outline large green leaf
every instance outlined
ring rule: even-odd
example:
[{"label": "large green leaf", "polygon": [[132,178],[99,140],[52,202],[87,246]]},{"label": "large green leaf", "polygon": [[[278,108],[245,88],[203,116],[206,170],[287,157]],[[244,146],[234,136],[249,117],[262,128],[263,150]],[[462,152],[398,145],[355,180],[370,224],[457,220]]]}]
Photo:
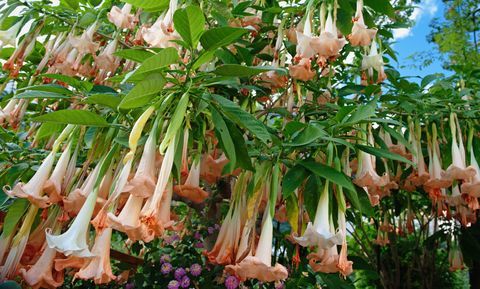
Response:
[{"label": "large green leaf", "polygon": [[52,135],[56,133],[61,133],[62,128],[63,130],[64,125],[56,123],[49,122],[45,122],[44,124],[43,122],[37,131],[35,137],[38,141],[39,140],[43,139]]},{"label": "large green leaf", "polygon": [[143,49],[123,49],[125,50],[120,50],[115,52],[114,55],[118,56],[119,57],[135,61],[136,62],[142,63],[143,62],[150,57],[154,55],[155,54],[151,52]]},{"label": "large green leaf", "polygon": [[166,81],[162,74],[156,73],[148,76],[142,81],[135,85],[135,86],[123,99],[118,108],[125,109],[130,109],[140,107],[150,103],[150,102],[156,94],[163,90]]},{"label": "large green leaf", "polygon": [[51,92],[59,94],[71,95],[72,93],[71,91],[63,86],[56,84],[46,84],[42,85],[38,85],[30,86],[18,89],[18,92],[29,91],[36,91]]},{"label": "large green leaf", "polygon": [[109,107],[115,110],[121,102],[121,98],[117,95],[112,93],[97,93],[99,94],[94,94],[89,96],[85,101],[86,103],[102,105],[103,106]]},{"label": "large green leaf", "polygon": [[245,142],[243,134],[241,132],[233,122],[227,119],[224,119],[229,131],[231,137],[234,141],[235,150],[236,158],[236,166],[242,168],[246,170],[254,170],[252,165],[250,155],[249,157],[247,146]]},{"label": "large green leaf", "polygon": [[141,66],[137,69],[132,77],[142,74],[151,73],[159,70],[167,66],[176,62],[179,59],[178,50],[172,47],[170,47],[162,50],[158,53],[150,57],[143,62]]},{"label": "large green leaf", "polygon": [[226,46],[234,42],[238,39],[245,34],[249,32],[249,30],[243,28],[227,27],[217,27],[207,31],[201,36],[200,41],[204,49],[209,50],[213,50],[218,48]]},{"label": "large green leaf", "polygon": [[224,76],[245,77],[249,77],[257,75],[261,73],[269,71],[274,70],[278,71],[279,73],[286,74],[285,70],[269,66],[247,66],[236,64],[226,64],[218,67],[214,72],[215,74]]},{"label": "large green leaf", "polygon": [[36,117],[31,120],[37,122],[49,122],[65,124],[71,124],[91,126],[99,126],[101,127],[109,125],[107,121],[103,118],[97,114],[90,111],[82,110],[65,110],[61,110],[53,112]]},{"label": "large green leaf", "polygon": [[217,95],[213,95],[213,98],[220,106],[225,115],[232,121],[245,129],[249,130],[253,134],[260,140],[265,143],[271,141],[271,137],[265,125],[249,113],[245,111],[237,104],[221,96]]},{"label": "large green leaf", "polygon": [[44,74],[40,76],[49,78],[54,79],[67,84],[79,90],[87,91],[87,92],[91,90],[93,87],[93,83],[90,82],[85,80],[85,81],[80,80],[76,78],[70,76],[59,74]]},{"label": "large green leaf", "polygon": [[412,165],[416,165],[413,162],[398,154],[390,152],[390,151],[383,149],[371,146],[362,145],[357,143],[356,147],[361,150],[367,153],[378,157],[385,158],[402,162],[407,163]]},{"label": "large green leaf", "polygon": [[33,99],[37,98],[42,99],[60,99],[69,98],[70,96],[65,95],[53,92],[41,91],[30,90],[18,94],[14,97],[20,99]]},{"label": "large green leaf", "polygon": [[289,169],[283,178],[282,183],[282,194],[284,199],[286,199],[290,197],[293,193],[304,181],[308,176],[308,172],[304,167],[300,165],[297,165]]},{"label": "large green leaf", "polygon": [[320,127],[314,124],[310,124],[305,127],[305,128],[298,136],[294,138],[292,142],[285,145],[292,146],[304,146],[310,144],[318,139],[327,135],[325,131]]},{"label": "large green leaf", "polygon": [[16,225],[22,217],[24,214],[27,208],[29,203],[27,199],[23,199],[19,198],[14,200],[13,204],[9,206],[7,213],[5,217],[3,228],[3,235],[4,233],[6,237],[7,236],[11,233],[12,233]]},{"label": "large green leaf", "polygon": [[390,0],[364,0],[365,5],[370,7],[377,12],[381,14],[386,15],[392,18],[396,17],[394,8],[392,6],[390,2]]},{"label": "large green leaf", "polygon": [[219,112],[215,108],[211,108],[212,119],[215,127],[215,133],[221,147],[224,151],[227,157],[230,161],[229,165],[232,170],[235,166],[236,160],[235,146],[224,119]]},{"label": "large green leaf", "polygon": [[124,2],[131,4],[136,7],[141,8],[146,11],[153,12],[165,10],[168,6],[169,4],[169,0],[121,0]]},{"label": "large green leaf", "polygon": [[349,190],[355,191],[355,187],[348,176],[341,172],[329,166],[310,160],[301,161],[300,164],[315,174],[328,180],[332,182]]},{"label": "large green leaf", "polygon": [[176,11],[173,18],[175,30],[179,33],[183,40],[192,48],[196,48],[199,40],[204,30],[205,23],[205,19],[202,10],[197,6],[192,5],[182,9]]},{"label": "large green leaf", "polygon": [[376,105],[376,101],[371,101],[370,103],[363,105],[357,106],[350,116],[346,119],[345,123],[351,124],[353,123],[357,123],[361,121],[365,120],[373,116],[375,116]]}]

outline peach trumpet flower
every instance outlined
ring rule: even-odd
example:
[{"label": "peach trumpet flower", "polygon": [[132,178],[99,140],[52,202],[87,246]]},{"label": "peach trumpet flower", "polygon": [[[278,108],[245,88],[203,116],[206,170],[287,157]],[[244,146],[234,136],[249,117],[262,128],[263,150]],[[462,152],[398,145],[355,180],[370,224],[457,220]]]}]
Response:
[{"label": "peach trumpet flower", "polygon": [[377,79],[377,83],[382,82],[387,79],[384,69],[384,64],[383,57],[382,53],[379,53],[377,43],[374,39],[371,45],[369,54],[364,56],[362,60],[361,71],[367,70],[369,76],[373,79],[373,72],[374,70],[378,73]]},{"label": "peach trumpet flower", "polygon": [[17,21],[16,23],[7,30],[1,30],[0,33],[0,38],[1,44],[0,48],[2,48],[9,45],[15,47],[16,45],[16,38],[22,24],[22,21]]},{"label": "peach trumpet flower", "polygon": [[100,69],[106,72],[114,73],[115,71],[118,67],[120,63],[120,61],[114,54],[117,49],[118,43],[118,39],[115,38],[115,39],[110,42],[99,55],[95,57],[95,66]]},{"label": "peach trumpet flower", "polygon": [[223,153],[219,157],[215,159],[211,154],[207,154],[203,155],[201,162],[200,171],[200,177],[205,181],[210,184],[215,184],[222,175],[223,168],[229,161],[225,154]]},{"label": "peach trumpet flower", "polygon": [[63,271],[57,271],[54,267],[54,263],[57,252],[54,248],[50,248],[46,245],[41,256],[36,263],[27,270],[23,268],[19,270],[21,274],[26,283],[29,286],[33,288],[56,288],[62,285],[64,280],[64,276]]},{"label": "peach trumpet flower", "polygon": [[123,7],[121,9],[117,6],[113,6],[110,11],[107,15],[109,21],[115,25],[118,29],[130,29],[130,30],[134,29],[135,25],[136,18],[135,15],[130,13],[132,8],[132,4],[125,3]]},{"label": "peach trumpet flower", "polygon": [[436,126],[434,123],[432,126],[432,138],[428,140],[429,152],[429,180],[425,182],[424,186],[426,190],[430,191],[435,190],[439,191],[441,189],[446,188],[452,185],[452,180],[449,178],[445,178],[445,173],[442,168],[441,161],[439,154],[440,152],[437,140],[437,131]]},{"label": "peach trumpet flower", "polygon": [[[450,124],[452,136],[452,143],[451,147],[452,159],[452,163],[447,169],[443,177],[449,179],[466,180],[471,178],[476,175],[476,169],[472,166],[466,166],[465,159],[465,149],[464,149],[460,127],[455,124],[456,114],[452,113],[450,116]],[[457,140],[457,132],[458,134],[458,143]]]},{"label": "peach trumpet flower", "polygon": [[353,272],[352,265],[353,267],[353,262],[348,260],[347,257],[348,252],[347,245],[347,240],[346,238],[347,234],[346,229],[345,212],[343,212],[339,210],[338,215],[338,221],[340,230],[342,233],[343,240],[338,262],[337,267],[339,271],[344,278],[349,275]]},{"label": "peach trumpet flower", "polygon": [[317,246],[321,249],[328,249],[337,245],[342,244],[342,236],[341,232],[333,233],[331,232],[329,222],[329,182],[326,180],[324,188],[319,200],[316,211],[315,218],[313,224],[309,222],[305,231],[301,237],[293,237],[296,242],[300,245],[304,247]]},{"label": "peach trumpet flower", "polygon": [[311,60],[308,58],[301,58],[298,64],[292,65],[289,66],[289,73],[292,78],[303,81],[307,81],[311,80],[315,77],[316,73],[316,72],[311,69]]},{"label": "peach trumpet flower", "polygon": [[8,187],[4,187],[4,192],[8,195],[12,197],[27,198],[32,204],[41,208],[45,208],[49,206],[50,202],[48,196],[43,195],[43,190],[44,186],[48,179],[54,163],[55,157],[55,153],[53,150],[44,160],[34,175],[26,184],[17,183],[12,190]]},{"label": "peach trumpet flower", "polygon": [[475,169],[476,173],[475,175],[468,180],[468,182],[463,183],[461,187],[463,193],[467,194],[471,197],[478,198],[480,197],[480,168],[474,154],[473,148],[470,148],[470,165]]},{"label": "peach trumpet flower", "polygon": [[356,12],[352,29],[352,33],[347,37],[350,42],[351,46],[369,46],[376,35],[378,29],[368,29],[364,22],[363,13],[363,0],[357,0],[356,8]]},{"label": "peach trumpet flower", "polygon": [[99,162],[87,177],[81,187],[75,189],[64,198],[63,203],[63,207],[66,212],[73,216],[77,214],[80,210],[85,202],[85,201],[89,194],[93,191],[95,183],[99,175],[100,170],[101,162]]},{"label": "peach trumpet flower", "polygon": [[201,203],[205,201],[209,194],[201,188],[199,183],[200,177],[200,161],[194,161],[190,169],[188,177],[183,185],[178,185],[174,186],[174,190],[176,194],[191,201],[195,203]]},{"label": "peach trumpet flower", "polygon": [[312,36],[311,25],[310,12],[308,12],[305,18],[305,24],[304,22],[303,32],[301,32],[297,30],[296,31],[295,30],[297,43],[296,48],[296,54],[295,58],[302,58],[311,59],[316,54],[315,50],[311,47]]},{"label": "peach trumpet flower", "polygon": [[456,242],[455,244],[452,244],[452,245],[449,252],[448,258],[450,266],[449,270],[453,272],[454,271],[461,270],[465,268],[463,259],[463,255],[459,246]]},{"label": "peach trumpet flower", "polygon": [[[320,58],[327,59],[334,58],[338,56],[341,50],[347,42],[344,37],[339,38],[335,20],[333,19],[331,11],[328,11],[328,15],[325,23],[322,27],[321,32],[319,37],[313,37],[310,43],[310,45]],[[324,9],[324,5],[322,5],[322,10]]]},{"label": "peach trumpet flower", "polygon": [[19,99],[15,98],[11,98],[5,106],[4,108],[0,109],[0,125],[3,125],[6,121],[7,123],[10,121],[11,115],[14,111],[19,101]]},{"label": "peach trumpet flower", "polygon": [[262,282],[270,282],[284,280],[288,278],[288,271],[284,266],[278,263],[272,266],[272,252],[273,230],[273,222],[270,209],[266,209],[262,226],[259,242],[254,256],[248,256],[239,263],[235,265],[228,265],[226,268],[227,272],[231,272],[238,276],[241,281],[244,281],[248,279],[256,279]]},{"label": "peach trumpet flower", "polygon": [[52,203],[58,203],[62,198],[62,184],[64,180],[64,176],[66,175],[70,159],[71,147],[72,143],[68,143],[65,149],[61,155],[49,179],[45,183],[43,187],[43,191],[49,196],[49,201]]},{"label": "peach trumpet flower", "polygon": [[[164,231],[164,225],[161,220],[160,206],[164,192],[169,182],[175,154],[175,141],[171,141],[167,148],[161,167],[153,195],[149,198],[143,207],[140,214],[140,219],[143,225],[148,229],[149,237],[143,241],[149,242],[156,236],[162,235]],[[175,134],[172,139],[175,140]]]},{"label": "peach trumpet flower", "polygon": [[97,234],[92,250],[93,257],[89,258],[82,268],[75,274],[75,278],[79,278],[84,280],[93,279],[95,284],[105,284],[117,278],[113,275],[111,266],[110,261],[110,249],[112,232],[112,228],[106,228],[101,232]]},{"label": "peach trumpet flower", "polygon": [[150,134],[144,146],[144,150],[141,157],[139,164],[134,176],[125,186],[123,190],[125,192],[127,192],[134,196],[145,198],[150,197],[153,193],[155,189],[155,169],[156,147],[156,134],[154,129]]},{"label": "peach trumpet flower", "polygon": [[88,196],[78,214],[67,231],[60,235],[53,235],[51,230],[46,229],[46,237],[49,248],[54,248],[58,251],[61,252],[67,256],[72,255],[82,257],[91,257],[92,253],[90,252],[88,243],[87,242],[89,230],[90,220],[93,214],[95,208],[98,192],[98,188],[94,188],[92,192]]},{"label": "peach trumpet flower", "polygon": [[89,53],[93,54],[98,50],[99,46],[100,45],[93,40],[95,32],[97,28],[97,23],[95,22],[83,32],[81,36],[76,36],[70,35],[69,37],[69,41],[72,47],[77,49],[79,54],[80,58]]}]

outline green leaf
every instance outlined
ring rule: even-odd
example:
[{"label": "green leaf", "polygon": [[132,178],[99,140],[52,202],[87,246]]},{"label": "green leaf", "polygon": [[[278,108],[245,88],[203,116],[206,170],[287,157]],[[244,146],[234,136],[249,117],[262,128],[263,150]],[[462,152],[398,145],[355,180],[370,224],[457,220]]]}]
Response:
[{"label": "green leaf", "polygon": [[315,174],[328,180],[332,182],[349,190],[355,191],[355,187],[348,176],[341,172],[329,166],[310,160],[300,161],[300,164]]},{"label": "green leaf", "polygon": [[163,90],[166,81],[162,74],[156,73],[157,74],[152,74],[147,77],[142,81],[135,85],[133,89],[125,96],[119,106],[119,108],[124,109],[129,109],[141,107],[149,103],[153,98],[158,93]]},{"label": "green leaf", "polygon": [[363,188],[356,186],[356,190],[360,205],[361,209],[360,212],[364,215],[368,217],[370,217],[374,215],[374,210],[371,204],[369,197],[367,193]]},{"label": "green leaf", "polygon": [[368,146],[359,144],[356,145],[356,147],[361,150],[369,154],[379,157],[381,157],[402,162],[407,163],[411,165],[415,165],[413,162],[400,155],[396,154],[384,149],[378,148],[372,146]]},{"label": "green leaf", "polygon": [[311,219],[313,219],[315,215],[321,192],[322,184],[321,180],[319,176],[315,174],[311,174],[308,178],[305,184],[303,194],[304,198],[304,202],[306,210]]},{"label": "green leaf", "polygon": [[63,95],[58,93],[52,92],[30,90],[18,94],[13,98],[24,99],[32,99],[36,98],[43,99],[61,99],[70,98],[70,96]]},{"label": "green leaf", "polygon": [[114,55],[115,55],[122,58],[132,60],[136,62],[142,63],[143,62],[147,59],[155,54],[149,51],[142,49],[123,49],[125,50],[120,50],[115,52]]},{"label": "green leaf", "polygon": [[163,10],[167,9],[169,4],[169,0],[121,0],[124,2],[131,4],[136,7],[141,8],[146,11],[151,12],[163,11]]},{"label": "green leaf", "polygon": [[71,86],[77,89],[89,92],[93,87],[93,84],[88,81],[83,81],[69,76],[58,74],[44,74],[40,77],[44,77],[58,80],[59,81],[66,83]]},{"label": "green leaf", "polygon": [[202,34],[204,30],[205,23],[205,19],[202,10],[197,6],[192,5],[182,9],[180,9],[175,12],[173,19],[175,30],[181,35],[183,40],[192,48],[195,49]]},{"label": "green leaf", "polygon": [[122,99],[115,94],[111,93],[97,93],[99,94],[94,94],[89,96],[85,101],[87,103],[92,104],[96,104],[108,107],[114,109],[115,111]]},{"label": "green leaf", "polygon": [[313,124],[309,124],[291,143],[285,144],[288,146],[304,146],[310,144],[320,138],[324,136],[326,136],[326,132],[320,127],[317,125]]},{"label": "green leaf", "polygon": [[71,91],[63,86],[56,84],[47,84],[43,85],[40,85],[30,86],[18,89],[18,92],[27,91],[36,91],[51,92],[59,94],[71,95],[72,93]]},{"label": "green leaf", "polygon": [[243,28],[227,27],[216,27],[218,28],[213,28],[207,31],[201,36],[200,41],[204,49],[209,50],[214,50],[220,47],[223,47],[231,44],[245,34],[249,32],[249,30]]},{"label": "green leaf", "polygon": [[41,124],[41,125],[37,131],[35,138],[36,140],[40,140],[44,138],[48,137],[56,133],[60,133],[64,126],[61,124],[49,122],[46,122]]},{"label": "green leaf", "polygon": [[163,153],[166,149],[172,140],[173,141],[175,136],[182,125],[184,120],[189,101],[189,94],[185,92],[180,99],[175,109],[175,111],[170,121],[167,131],[163,140],[160,146],[160,151]]},{"label": "green leaf", "polygon": [[160,52],[152,56],[145,60],[142,64],[135,72],[132,76],[137,76],[141,74],[150,73],[157,71],[165,67],[178,61],[179,58],[177,49],[173,48],[174,47],[170,47],[161,50]]},{"label": "green leaf", "polygon": [[421,82],[421,87],[424,88],[431,83],[437,79],[443,76],[443,74],[439,73],[434,73],[436,74],[431,74],[424,77]]},{"label": "green leaf", "polygon": [[97,114],[89,111],[83,110],[61,110],[53,112],[36,117],[31,120],[37,122],[49,122],[65,124],[71,124],[91,126],[96,126],[100,127],[109,126],[108,122],[103,118]]},{"label": "green leaf", "polygon": [[60,1],[66,6],[72,8],[73,10],[77,10],[79,7],[79,2],[75,0],[64,0]]},{"label": "green leaf", "polygon": [[230,161],[230,168],[233,169],[236,163],[236,159],[235,146],[231,136],[230,135],[228,128],[223,118],[220,114],[215,108],[211,108],[212,119],[214,124],[215,130],[216,135],[220,145],[224,151],[227,157]]},{"label": "green leaf", "polygon": [[192,65],[192,69],[195,70],[205,63],[209,62],[213,59],[215,55],[215,51],[206,51],[200,55],[194,62]]},{"label": "green leaf", "polygon": [[254,169],[252,165],[250,155],[249,157],[247,146],[244,139],[243,135],[234,123],[227,119],[224,119],[229,131],[231,137],[234,141],[236,160],[236,166],[244,169],[253,171]]},{"label": "green leaf", "polygon": [[271,141],[271,137],[265,125],[249,113],[245,111],[237,104],[221,96],[217,95],[213,95],[213,99],[219,104],[224,114],[232,121],[245,129],[249,130],[253,134],[260,140],[266,144],[269,141]]},{"label": "green leaf", "polygon": [[25,213],[29,203],[27,199],[19,198],[18,198],[14,200],[13,204],[9,206],[7,213],[5,217],[3,228],[3,232],[4,236],[6,236],[10,235],[13,231],[15,227]]},{"label": "green leaf", "polygon": [[364,0],[365,5],[370,7],[377,12],[381,14],[386,15],[392,18],[396,18],[395,11],[391,4],[389,0]]},{"label": "green leaf", "polygon": [[284,199],[286,199],[290,197],[293,193],[304,181],[308,176],[309,175],[307,171],[304,167],[300,165],[296,165],[287,171],[287,172],[283,178],[282,183],[282,194]]},{"label": "green leaf", "polygon": [[361,121],[365,120],[373,116],[375,116],[376,105],[376,101],[371,101],[371,102],[365,105],[361,105],[357,107],[356,108],[351,115],[345,122],[346,123],[357,123]]},{"label": "green leaf", "polygon": [[218,67],[214,72],[215,74],[224,76],[245,77],[249,77],[257,75],[261,73],[269,71],[274,70],[280,73],[285,74],[285,70],[269,66],[247,66],[236,64],[226,64]]}]

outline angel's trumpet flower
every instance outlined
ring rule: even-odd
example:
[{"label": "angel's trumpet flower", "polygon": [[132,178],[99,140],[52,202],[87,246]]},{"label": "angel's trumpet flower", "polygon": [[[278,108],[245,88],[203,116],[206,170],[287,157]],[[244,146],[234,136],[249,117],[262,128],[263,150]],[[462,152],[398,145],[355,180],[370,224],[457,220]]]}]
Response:
[{"label": "angel's trumpet flower", "polygon": [[166,153],[161,166],[155,190],[153,194],[146,203],[142,209],[140,217],[142,223],[148,228],[150,237],[143,241],[151,241],[154,236],[162,235],[164,230],[164,226],[160,219],[161,214],[160,210],[160,206],[163,195],[169,181],[170,176],[173,165],[174,158],[175,154],[175,141],[172,141],[168,146]]},{"label": "angel's trumpet flower", "polygon": [[345,213],[340,210],[339,209],[338,216],[338,221],[340,230],[342,233],[343,240],[338,262],[337,267],[340,273],[345,277],[349,275],[353,272],[352,266],[353,262],[348,260],[347,257],[348,248],[347,250],[346,228]]},{"label": "angel's trumpet flower", "polygon": [[49,179],[45,183],[43,187],[44,192],[48,195],[51,203],[56,203],[62,200],[62,184],[64,180],[64,177],[67,171],[68,166],[70,159],[71,143],[69,143],[61,155]]},{"label": "angel's trumpet flower", "polygon": [[150,134],[146,142],[140,162],[135,175],[132,180],[130,180],[124,188],[124,191],[130,192],[130,194],[125,205],[119,215],[115,216],[113,213],[109,212],[107,216],[107,223],[115,229],[122,232],[126,233],[130,240],[134,241],[146,238],[148,235],[145,231],[145,227],[140,221],[140,213],[144,202],[144,198],[151,196],[155,189],[154,171],[155,167],[156,141],[156,130],[154,129]]},{"label": "angel's trumpet flower", "polygon": [[[331,11],[328,11],[328,14],[325,25],[322,25],[321,33],[319,37],[313,37],[310,44],[320,58],[326,59],[338,57],[341,49],[345,46],[346,42],[344,37],[339,38],[335,21],[332,16]],[[322,6],[322,10],[325,9],[323,4]],[[321,14],[325,13],[323,11]],[[323,15],[321,16],[323,19]]]},{"label": "angel's trumpet flower", "polygon": [[54,261],[57,254],[56,250],[47,246],[46,245],[41,256],[34,265],[27,270],[22,268],[20,271],[21,274],[26,283],[33,288],[56,288],[62,285],[64,280],[64,276],[63,271],[58,271],[54,269]]},{"label": "angel's trumpet flower", "polygon": [[385,186],[388,182],[387,176],[385,175],[381,177],[379,176],[374,167],[374,161],[372,155],[362,151],[360,151],[361,167],[360,171],[357,173],[354,181],[358,186],[370,188],[373,187],[380,187]]},{"label": "angel's trumpet flower", "polygon": [[416,187],[423,186],[429,179],[429,173],[427,172],[421,145],[421,130],[420,125],[418,121],[416,121],[415,125],[411,121],[409,126],[410,130],[411,144],[413,148],[412,160],[416,165],[416,170],[413,171],[412,174],[407,177],[406,184],[406,190],[411,191],[415,191]]},{"label": "angel's trumpet flower", "polygon": [[235,265],[228,265],[226,270],[230,272],[234,272],[242,282],[248,279],[256,279],[262,282],[270,282],[284,280],[288,277],[288,271],[284,266],[278,263],[272,266],[272,252],[273,230],[273,222],[271,212],[267,205],[262,226],[259,242],[254,256],[248,256],[239,263]]},{"label": "angel's trumpet flower", "polygon": [[50,248],[54,248],[58,251],[61,252],[67,256],[72,255],[82,257],[91,257],[92,255],[87,242],[90,222],[92,216],[95,208],[98,192],[98,188],[95,188],[88,196],[78,214],[67,231],[60,235],[53,235],[50,230],[47,229],[46,234],[47,241]]},{"label": "angel's trumpet flower", "polygon": [[7,30],[4,30],[0,31],[0,37],[1,45],[0,47],[4,47],[10,45],[15,47],[17,34],[19,31],[21,27],[22,21],[19,21],[16,23]]},{"label": "angel's trumpet flower", "polygon": [[298,64],[293,65],[289,66],[289,73],[292,78],[303,81],[307,81],[311,80],[315,77],[316,73],[316,72],[311,69],[311,60],[308,58],[301,58]]},{"label": "angel's trumpet flower", "polygon": [[215,184],[222,175],[222,171],[224,167],[229,161],[224,152],[221,156],[216,159],[211,155],[207,154],[202,157],[200,171],[200,178],[210,184]]},{"label": "angel's trumpet flower", "polygon": [[329,183],[330,182],[326,181],[324,188],[319,200],[315,216],[314,223],[309,222],[303,236],[299,237],[294,237],[294,240],[299,244],[304,247],[317,246],[321,249],[328,249],[334,246],[342,244],[342,237],[341,232],[335,233],[330,232],[329,219]]},{"label": "angel's trumpet flower", "polygon": [[195,161],[192,165],[187,179],[183,185],[176,185],[174,188],[175,193],[180,196],[185,198],[195,203],[201,203],[208,197],[208,193],[201,188],[199,183],[200,175],[200,161]]},{"label": "angel's trumpet flower", "polygon": [[310,16],[310,12],[308,12],[305,18],[305,24],[304,22],[303,32],[301,32],[297,30],[296,31],[295,30],[297,43],[296,48],[296,54],[295,58],[304,58],[310,60],[315,55],[315,51],[311,46],[310,44],[312,40],[311,21]]},{"label": "angel's trumpet flower", "polygon": [[437,131],[436,126],[434,123],[432,126],[432,138],[428,140],[430,158],[429,159],[429,172],[430,180],[426,181],[424,185],[425,189],[429,191],[434,190],[438,191],[443,188],[446,188],[452,185],[452,180],[444,178],[445,174],[442,169],[441,160],[439,156],[440,151],[437,140]]},{"label": "angel's trumpet flower", "polygon": [[370,49],[369,55],[365,55],[362,60],[361,71],[367,70],[370,77],[373,77],[373,70],[377,71],[378,76],[377,77],[377,83],[383,82],[383,81],[387,79],[387,77],[384,70],[384,65],[383,56],[381,52],[380,55],[378,51],[377,42],[373,39]]},{"label": "angel's trumpet flower", "polygon": [[121,9],[117,6],[113,6],[110,11],[107,15],[108,16],[108,20],[112,23],[119,29],[134,29],[135,25],[135,21],[136,19],[135,15],[130,13],[132,8],[132,4],[125,3],[123,7]]},{"label": "angel's trumpet flower", "polygon": [[10,121],[11,115],[16,107],[19,101],[19,99],[15,98],[11,98],[5,106],[5,107],[0,109],[0,125],[3,125],[6,121],[7,123]]},{"label": "angel's trumpet flower", "polygon": [[368,29],[364,22],[363,13],[363,0],[357,0],[357,8],[352,29],[352,33],[347,37],[350,42],[351,46],[369,46],[376,35],[378,29]]},{"label": "angel's trumpet flower", "polygon": [[74,216],[78,213],[84,204],[89,194],[93,191],[95,183],[98,177],[100,172],[101,162],[99,162],[88,176],[80,188],[75,189],[63,200],[64,210],[70,214],[68,215]]},{"label": "angel's trumpet flower", "polygon": [[307,257],[309,261],[309,264],[312,268],[314,272],[335,273],[339,271],[338,265],[339,261],[339,257],[337,249],[338,247],[334,246],[328,249],[318,249],[318,253],[310,253]]},{"label": "angel's trumpet flower", "polygon": [[22,224],[19,230],[11,242],[11,246],[7,256],[4,263],[0,270],[0,282],[13,277],[18,276],[17,273],[19,264],[25,250],[25,248],[29,238],[31,228],[33,224],[38,211],[38,207],[31,205],[28,210],[25,216]]},{"label": "angel's trumpet flower", "polygon": [[[445,178],[450,179],[467,180],[475,176],[476,172],[475,168],[472,166],[467,167],[465,161],[465,150],[463,144],[461,131],[459,126],[457,126],[455,122],[456,114],[452,113],[450,117],[450,124],[452,136],[452,144],[451,148],[452,152],[452,163],[447,169],[444,176]],[[458,134],[458,143],[457,140],[457,132]]]},{"label": "angel's trumpet flower", "polygon": [[118,44],[118,40],[116,38],[110,42],[99,55],[95,57],[95,63],[96,67],[103,70],[104,71],[114,73],[118,66],[120,62],[119,60],[114,54],[117,48]]},{"label": "angel's trumpet flower", "polygon": [[8,187],[4,187],[4,192],[8,195],[13,197],[26,198],[34,205],[41,208],[45,208],[49,206],[50,202],[48,196],[43,196],[43,190],[44,186],[48,179],[55,160],[55,153],[53,150],[44,160],[32,178],[25,184],[21,183],[17,183],[13,189],[9,189]]},{"label": "angel's trumpet flower", "polygon": [[112,228],[106,228],[101,232],[97,234],[94,245],[92,249],[93,257],[89,258],[88,260],[80,270],[75,275],[76,278],[85,279],[83,280],[92,279],[97,284],[105,284],[117,278],[112,272],[110,261],[110,246],[111,242]]},{"label": "angel's trumpet flower", "polygon": [[471,147],[470,150],[470,165],[475,169],[476,173],[474,176],[470,178],[468,182],[463,183],[461,187],[463,193],[467,194],[471,197],[475,198],[479,198],[480,196],[480,168],[474,154],[473,147]]},{"label": "angel's trumpet flower", "polygon": [[89,53],[93,54],[98,50],[99,46],[100,45],[93,40],[95,32],[97,28],[97,23],[95,22],[83,32],[81,36],[76,36],[70,35],[69,37],[69,41],[72,46],[78,50],[80,57],[80,58]]},{"label": "angel's trumpet flower", "polygon": [[156,146],[156,134],[154,129],[150,134],[145,144],[143,153],[139,163],[138,167],[134,176],[124,187],[124,192],[129,192],[131,195],[139,197],[144,198],[150,197],[153,193],[155,189],[155,168]]},{"label": "angel's trumpet flower", "polygon": [[165,32],[165,28],[167,27],[164,23],[164,16],[160,16],[157,20],[152,26],[148,28],[144,27],[141,28],[141,34],[144,40],[151,46],[160,48],[175,47],[176,45],[172,40],[179,39],[177,35],[172,29],[172,32]]}]

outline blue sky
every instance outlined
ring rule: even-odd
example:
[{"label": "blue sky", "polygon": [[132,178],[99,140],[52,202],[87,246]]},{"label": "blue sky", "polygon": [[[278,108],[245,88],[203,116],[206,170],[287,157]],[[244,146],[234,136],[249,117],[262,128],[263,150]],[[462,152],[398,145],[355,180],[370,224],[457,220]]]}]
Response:
[{"label": "blue sky", "polygon": [[448,74],[449,73],[442,69],[440,61],[434,61],[434,63],[427,67],[421,69],[410,67],[408,67],[414,63],[412,59],[408,59],[408,57],[417,52],[427,52],[434,50],[434,45],[428,42],[426,38],[430,31],[429,24],[433,18],[443,18],[444,6],[442,0],[422,0],[421,4],[416,8],[411,18],[416,21],[415,26],[410,29],[397,29],[394,33],[396,41],[393,47],[397,51],[399,63],[391,62],[391,64],[399,70],[402,76],[424,76],[439,72]]}]

